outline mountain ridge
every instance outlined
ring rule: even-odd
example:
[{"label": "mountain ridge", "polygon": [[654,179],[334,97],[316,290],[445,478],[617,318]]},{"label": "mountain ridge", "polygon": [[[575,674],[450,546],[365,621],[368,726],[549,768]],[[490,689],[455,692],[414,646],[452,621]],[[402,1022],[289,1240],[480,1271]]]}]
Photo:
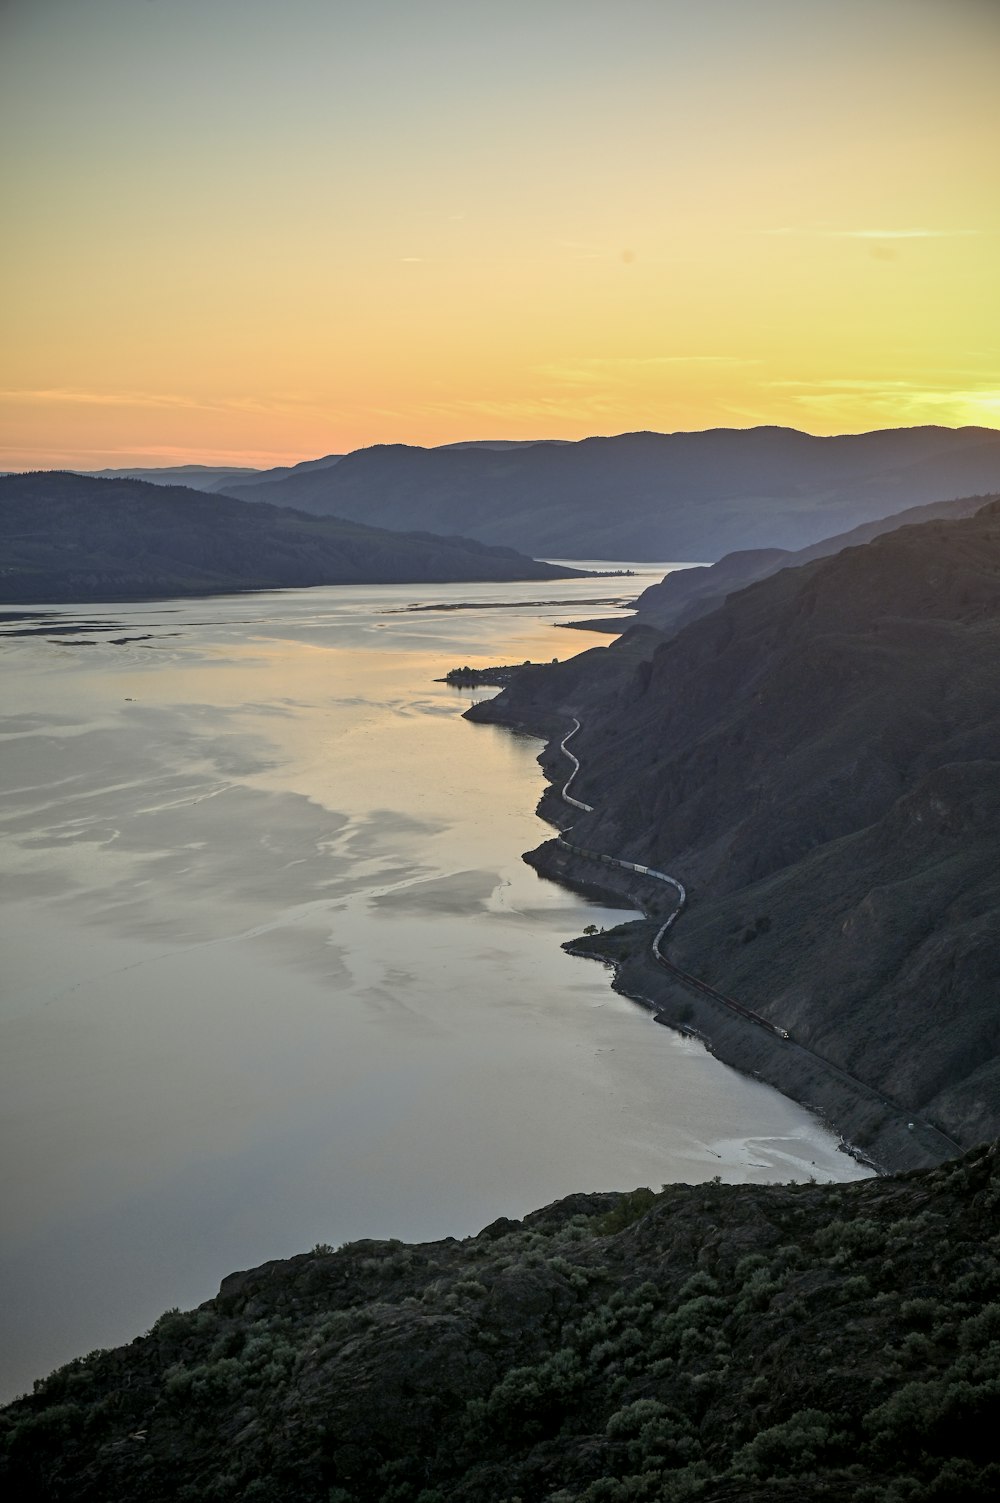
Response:
[{"label": "mountain ridge", "polygon": [[506,449],[375,444],[344,456],[334,467],[264,483],[227,486],[227,494],[374,522],[378,525],[453,531],[547,556],[618,559],[713,559],[733,550],[759,546],[805,547],[827,535],[913,505],[1000,488],[1000,432],[992,429],[928,427],[820,437],[777,426],[667,434],[642,432],[561,443],[543,441]]}]

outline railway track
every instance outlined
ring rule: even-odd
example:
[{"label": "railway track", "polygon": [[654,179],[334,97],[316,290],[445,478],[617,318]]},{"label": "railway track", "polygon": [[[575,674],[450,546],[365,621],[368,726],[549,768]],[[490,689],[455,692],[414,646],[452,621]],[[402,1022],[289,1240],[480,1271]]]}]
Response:
[{"label": "railway track", "polygon": [[754,1023],[782,1040],[788,1040],[791,1036],[786,1030],[740,1002],[680,968],[663,953],[662,942],[682,912],[686,903],[686,889],[679,879],[653,868],[606,855],[574,844],[559,836],[556,843],[575,855],[643,877],[669,884],[677,893],[677,900],[671,912],[658,929],[651,942],[651,950],[655,961],[676,979],[705,995],[710,996],[747,1021]]}]

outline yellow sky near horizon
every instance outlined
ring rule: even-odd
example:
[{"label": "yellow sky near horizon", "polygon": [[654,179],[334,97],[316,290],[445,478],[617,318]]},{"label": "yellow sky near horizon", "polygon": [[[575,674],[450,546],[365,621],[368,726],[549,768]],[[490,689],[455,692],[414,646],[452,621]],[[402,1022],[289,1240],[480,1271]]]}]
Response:
[{"label": "yellow sky near horizon", "polygon": [[1000,241],[1000,5],[983,0],[549,0],[427,0],[418,8],[393,0],[287,0],[9,0],[0,10],[0,128],[5,144],[4,335],[0,360],[0,464],[9,468],[184,463],[279,464],[383,441],[423,443],[780,423],[822,433],[932,422],[1000,427],[1000,325],[995,277]]}]

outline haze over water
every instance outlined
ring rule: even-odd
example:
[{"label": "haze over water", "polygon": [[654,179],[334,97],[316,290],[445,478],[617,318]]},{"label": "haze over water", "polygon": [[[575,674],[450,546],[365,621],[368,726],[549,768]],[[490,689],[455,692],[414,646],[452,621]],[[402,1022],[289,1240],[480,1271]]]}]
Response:
[{"label": "haze over water", "polygon": [[[470,1234],[500,1215],[517,1216],[571,1191],[700,1180],[849,1179],[864,1173],[806,1111],[735,1073],[610,991],[608,971],[559,949],[586,925],[624,918],[539,878],[519,857],[552,832],[532,813],[543,786],[536,740],[459,719],[473,695],[433,681],[455,665],[560,658],[610,639],[561,630],[552,623],[610,611],[591,602],[640,589],[664,568],[643,565],[634,580],[326,589],[92,608],[54,607],[46,620],[5,621],[2,803],[4,998],[0,1015],[0,1087],[3,1104],[3,1393],[9,1396],[69,1357],[137,1335],[165,1308],[208,1299],[227,1272],[328,1242],[393,1235],[408,1240]],[[409,611],[435,602],[472,609]]]}]

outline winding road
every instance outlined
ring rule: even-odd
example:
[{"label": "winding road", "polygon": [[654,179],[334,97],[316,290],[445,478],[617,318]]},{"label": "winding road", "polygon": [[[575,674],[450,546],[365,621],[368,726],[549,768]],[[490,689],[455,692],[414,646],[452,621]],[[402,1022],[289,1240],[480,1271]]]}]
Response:
[{"label": "winding road", "polygon": [[[793,1041],[789,1032],[747,1006],[680,968],[663,953],[662,943],[684,909],[687,901],[686,889],[678,878],[654,868],[613,857],[570,842],[562,834],[556,837],[556,844],[574,855],[669,885],[676,891],[677,899],[673,908],[652,939],[651,949],[654,960],[681,983],[715,1000],[740,1017],[764,1029],[831,1073],[853,1089],[862,1090],[885,1109],[904,1117],[908,1116],[907,1110],[804,1044]],[[572,764],[572,771],[561,791],[562,801],[586,813],[595,812],[592,806],[572,796],[569,790],[581,769],[579,760],[566,744],[582,728],[579,719],[574,718],[572,727],[560,743],[560,749]],[[944,1145],[950,1153],[964,1153],[963,1147],[940,1129],[925,1120],[908,1123],[909,1128],[937,1145]]]}]

